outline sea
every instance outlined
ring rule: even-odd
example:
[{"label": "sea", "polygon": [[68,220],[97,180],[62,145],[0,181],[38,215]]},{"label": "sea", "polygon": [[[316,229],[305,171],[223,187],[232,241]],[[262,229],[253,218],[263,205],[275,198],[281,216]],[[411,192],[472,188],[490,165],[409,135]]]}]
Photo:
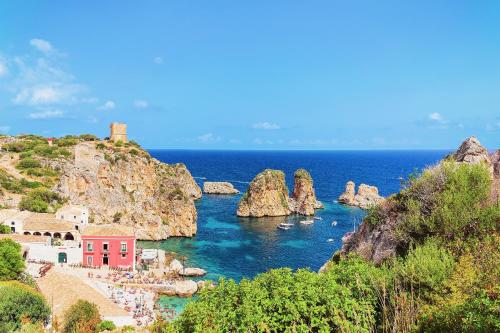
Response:
[{"label": "sea", "polygon": [[[185,266],[204,268],[208,273],[204,279],[217,280],[222,277],[239,281],[244,278],[251,278],[272,268],[288,267],[292,269],[305,268],[316,271],[341,247],[343,234],[357,228],[366,214],[364,210],[339,204],[336,200],[344,190],[347,181],[352,180],[357,186],[362,183],[377,186],[381,195],[386,196],[398,192],[411,174],[419,172],[428,166],[435,164],[450,151],[435,150],[419,151],[244,151],[196,150],[149,150],[152,156],[165,163],[184,163],[201,188],[204,181],[230,181],[242,194],[246,191],[252,179],[260,172],[268,168],[285,171],[287,185],[292,193],[294,171],[300,167],[309,171],[313,179],[317,198],[324,203],[324,209],[316,211],[316,216],[322,219],[311,225],[303,225],[298,222],[305,217],[297,216],[266,218],[240,218],[235,215],[241,195],[205,195],[195,203],[198,214],[198,230],[196,236],[191,238],[174,237],[160,242],[139,242],[138,246],[145,248],[158,248],[176,253],[181,257],[185,257]],[[187,299],[163,297],[160,302],[165,306],[170,306],[181,312]],[[295,225],[289,231],[276,228],[278,224],[286,221]]]}]

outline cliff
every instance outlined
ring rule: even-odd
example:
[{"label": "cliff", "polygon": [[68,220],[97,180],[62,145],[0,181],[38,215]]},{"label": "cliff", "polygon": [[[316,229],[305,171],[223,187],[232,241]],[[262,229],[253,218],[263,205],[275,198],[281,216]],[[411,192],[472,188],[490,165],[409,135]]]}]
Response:
[{"label": "cliff", "polygon": [[359,192],[355,193],[355,183],[351,181],[347,181],[345,191],[340,195],[338,199],[339,203],[348,204],[346,205],[355,206],[363,209],[367,209],[381,203],[385,199],[378,194],[378,189],[377,187],[364,184],[360,184],[357,191]]},{"label": "cliff", "polygon": [[[500,154],[498,150],[490,157],[486,148],[482,147],[475,137],[466,139],[455,153],[448,156],[438,165],[426,169],[422,177],[412,182],[399,193],[388,198],[376,206],[367,216],[356,232],[346,234],[343,238],[343,244],[340,254],[345,255],[355,253],[367,259],[371,260],[376,264],[380,264],[386,259],[394,256],[401,250],[408,246],[404,233],[411,233],[413,238],[418,237],[419,233],[427,231],[414,226],[416,222],[412,217],[426,218],[431,215],[433,211],[439,203],[434,201],[446,187],[448,174],[447,169],[457,170],[445,164],[450,161],[460,163],[473,164],[484,163],[490,171],[491,191],[488,201],[493,202],[498,194],[500,183],[500,175],[494,172],[494,167],[498,164],[497,159]],[[413,229],[405,232],[402,227],[408,225]]]},{"label": "cliff", "polygon": [[[35,148],[29,150],[30,158],[36,160],[42,170],[52,170],[56,175],[51,181],[42,183],[59,197],[74,204],[83,205],[89,208],[91,223],[100,224],[116,223],[135,227],[138,239],[153,240],[165,239],[171,236],[193,236],[197,229],[196,225],[197,215],[194,200],[201,197],[201,191],[184,164],[165,164],[153,158],[136,144],[114,144],[110,142],[93,140],[89,141],[75,139],[63,147],[67,153],[56,157],[50,155],[37,153],[36,147],[44,144],[38,138]],[[42,181],[39,177],[34,178],[23,171],[23,176],[30,180]],[[47,151],[59,148],[43,146]],[[23,147],[19,155],[27,154]],[[9,151],[9,155],[16,155],[16,152]]]},{"label": "cliff", "polygon": [[294,213],[304,215],[314,215],[315,208],[316,210],[324,207],[316,198],[313,186],[313,180],[309,173],[304,169],[300,169],[295,172],[294,179],[294,189],[292,197],[289,197],[288,190],[285,180],[285,176],[282,171],[267,169],[256,176],[251,182],[247,191],[243,196],[238,206],[237,215],[243,217],[249,217],[280,216],[289,215]]}]

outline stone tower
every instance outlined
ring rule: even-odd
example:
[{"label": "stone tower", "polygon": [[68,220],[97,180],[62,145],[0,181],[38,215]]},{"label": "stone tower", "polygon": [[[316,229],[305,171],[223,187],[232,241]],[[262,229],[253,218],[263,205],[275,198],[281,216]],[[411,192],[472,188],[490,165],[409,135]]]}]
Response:
[{"label": "stone tower", "polygon": [[124,143],[128,142],[126,131],[127,129],[127,125],[123,123],[111,123],[110,128],[110,141],[116,142],[121,141]]}]

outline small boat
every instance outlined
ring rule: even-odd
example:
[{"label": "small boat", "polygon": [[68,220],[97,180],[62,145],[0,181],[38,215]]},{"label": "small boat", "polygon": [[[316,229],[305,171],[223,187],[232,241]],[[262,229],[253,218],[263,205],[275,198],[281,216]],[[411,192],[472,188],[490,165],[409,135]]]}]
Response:
[{"label": "small boat", "polygon": [[277,227],[278,229],[285,230],[289,230],[293,225],[292,223],[280,223]]},{"label": "small boat", "polygon": [[334,239],[331,238],[326,241],[328,242],[334,242]]},{"label": "small boat", "polygon": [[316,220],[322,220],[322,217],[318,217],[314,216],[313,219]]},{"label": "small boat", "polygon": [[310,225],[314,223],[314,220],[308,219],[310,220],[304,220],[300,221],[301,224],[306,225]]},{"label": "small boat", "polygon": [[336,226],[337,225],[337,221],[335,219],[331,224],[332,226]]}]

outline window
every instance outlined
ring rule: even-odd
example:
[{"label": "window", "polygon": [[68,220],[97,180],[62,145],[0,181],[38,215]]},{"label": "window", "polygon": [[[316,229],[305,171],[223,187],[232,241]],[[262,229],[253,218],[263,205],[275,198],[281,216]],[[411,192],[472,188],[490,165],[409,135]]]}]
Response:
[{"label": "window", "polygon": [[87,251],[92,252],[93,250],[93,243],[91,242],[87,242]]},{"label": "window", "polygon": [[103,251],[108,251],[109,249],[109,244],[107,243],[103,243]]},{"label": "window", "polygon": [[122,259],[124,259],[128,256],[127,255],[126,253],[122,253],[121,256]]},{"label": "window", "polygon": [[15,225],[15,222],[13,221],[12,220],[11,225]]},{"label": "window", "polygon": [[74,216],[75,221],[77,217],[78,216]]},{"label": "window", "polygon": [[87,258],[87,262],[88,266],[92,266],[93,264],[93,258],[92,256],[88,256]]},{"label": "window", "polygon": [[121,252],[127,252],[127,243],[125,242],[121,242]]},{"label": "window", "polygon": [[61,219],[64,219],[64,215],[61,215]]}]

